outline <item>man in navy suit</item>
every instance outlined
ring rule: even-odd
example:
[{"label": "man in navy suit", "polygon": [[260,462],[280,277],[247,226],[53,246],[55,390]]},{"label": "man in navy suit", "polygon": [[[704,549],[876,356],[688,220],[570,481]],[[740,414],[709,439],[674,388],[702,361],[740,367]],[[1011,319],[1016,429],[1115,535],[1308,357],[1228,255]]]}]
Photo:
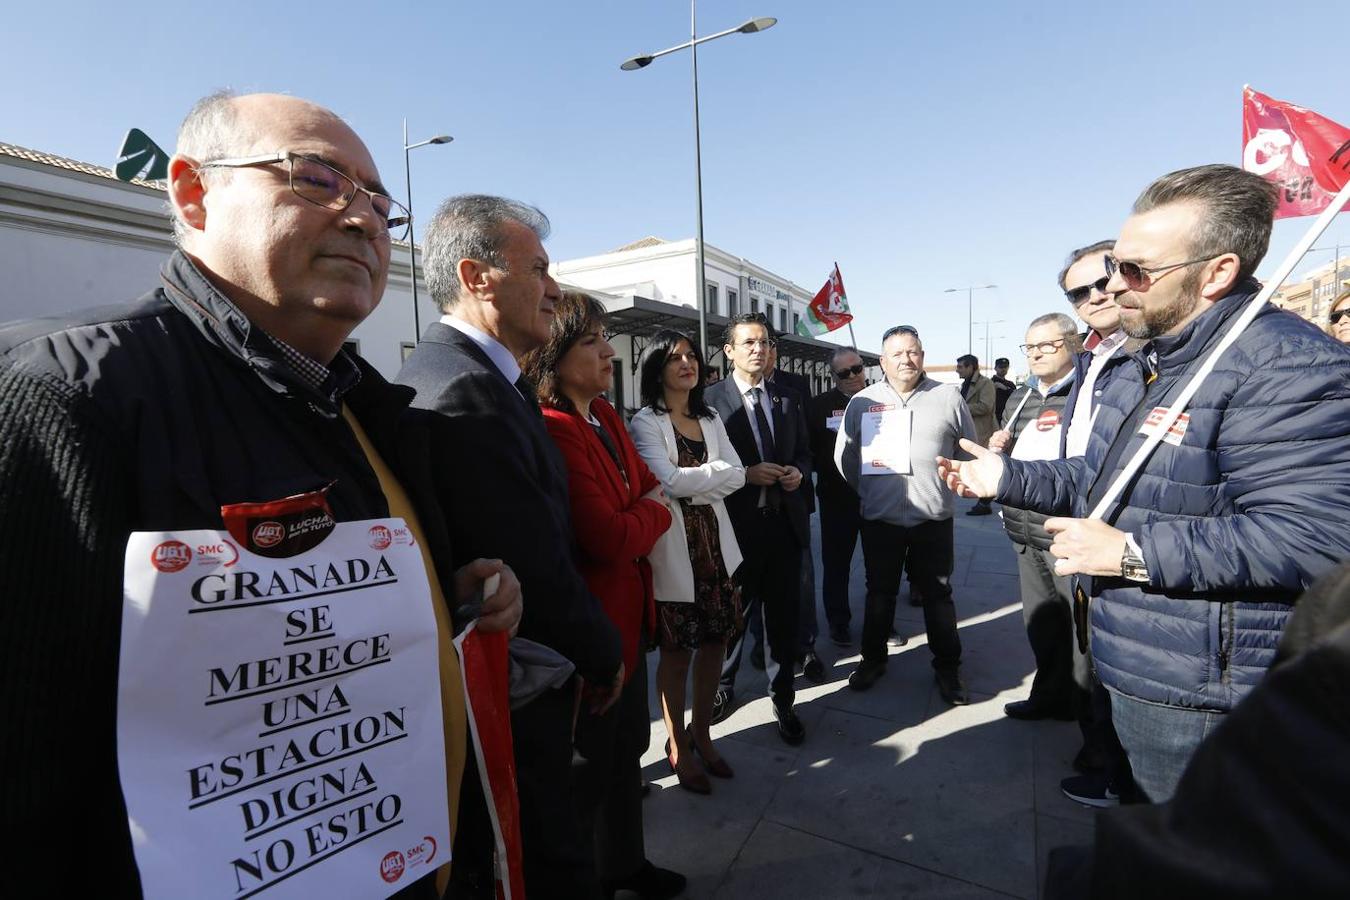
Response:
[{"label": "man in navy suit", "polygon": [[[764,377],[771,367],[773,332],[761,313],[734,316],[726,331],[724,352],[734,366],[730,376],[707,388],[704,396],[724,421],[731,441],[746,468],[747,484],[725,500],[744,559],[738,575],[747,607],[759,603],[763,613],[768,649],[767,675],[779,732],[785,743],[800,744],[806,733],[793,708],[795,664],[799,648],[798,581],[803,549],[809,546],[809,518],[807,492],[799,489],[812,468],[802,398],[794,391],[782,391]],[[742,633],[728,651],[728,658],[714,705],[714,722],[730,712],[734,682],[744,641]]]},{"label": "man in navy suit", "polygon": [[[497,197],[466,195],[445,200],[430,223],[423,242],[427,286],[445,315],[428,327],[397,380],[418,390],[414,406],[439,413],[432,428],[433,453],[441,463],[437,484],[455,552],[466,557],[500,557],[514,566],[526,601],[518,635],[553,649],[572,662],[586,684],[605,690],[611,704],[623,685],[620,637],[574,566],[567,472],[560,453],[546,432],[532,386],[521,374],[519,358],[549,339],[555,300],[561,295],[541,243],[550,229],[547,218],[535,208]],[[526,879],[531,897],[591,897],[599,894],[591,837],[576,826],[570,774],[572,758],[571,731],[577,685],[572,680],[547,688],[512,714]]]}]

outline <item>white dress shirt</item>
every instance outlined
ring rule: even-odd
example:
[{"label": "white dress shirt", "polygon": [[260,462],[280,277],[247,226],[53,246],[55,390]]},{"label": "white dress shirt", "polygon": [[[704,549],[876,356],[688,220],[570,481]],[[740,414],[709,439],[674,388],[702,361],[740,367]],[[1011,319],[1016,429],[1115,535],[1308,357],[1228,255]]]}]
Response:
[{"label": "white dress shirt", "polygon": [[1096,382],[1108,359],[1123,346],[1128,337],[1122,328],[1102,339],[1088,349],[1093,355],[1076,400],[1066,439],[1065,457],[1083,456],[1086,450],[1096,412],[1094,400]]},{"label": "white dress shirt", "polygon": [[470,338],[488,357],[509,383],[515,386],[522,373],[521,367],[511,352],[495,338],[454,315],[448,314],[441,317],[441,323],[458,331]]}]

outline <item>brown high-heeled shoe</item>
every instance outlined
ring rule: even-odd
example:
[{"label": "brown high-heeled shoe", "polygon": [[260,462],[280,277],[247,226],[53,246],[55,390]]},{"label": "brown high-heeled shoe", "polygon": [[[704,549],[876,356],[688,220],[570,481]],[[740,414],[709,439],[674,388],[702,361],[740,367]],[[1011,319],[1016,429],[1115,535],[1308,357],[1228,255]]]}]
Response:
[{"label": "brown high-heeled shoe", "polygon": [[681,787],[693,793],[706,795],[712,792],[711,782],[702,771],[696,771],[690,775],[686,775],[679,770],[671,754],[671,743],[668,738],[665,745],[666,758],[671,771],[675,775]]},{"label": "brown high-heeled shoe", "polygon": [[691,746],[702,762],[704,767],[708,773],[716,777],[726,779],[730,779],[734,777],[734,771],[724,758],[719,758],[715,762],[708,759],[698,748],[696,743],[691,742]]}]

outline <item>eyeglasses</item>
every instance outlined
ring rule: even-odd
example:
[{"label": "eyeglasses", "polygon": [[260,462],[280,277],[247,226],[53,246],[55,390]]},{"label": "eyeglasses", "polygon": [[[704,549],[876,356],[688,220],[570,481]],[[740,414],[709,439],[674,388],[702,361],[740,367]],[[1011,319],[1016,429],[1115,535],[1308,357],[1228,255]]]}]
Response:
[{"label": "eyeglasses", "polygon": [[1077,306],[1088,300],[1095,289],[1098,293],[1107,294],[1106,287],[1110,279],[1109,275],[1089,284],[1064,291],[1066,296],[1073,306]]},{"label": "eyeglasses", "polygon": [[297,196],[318,206],[337,211],[347,210],[359,192],[369,196],[374,213],[383,221],[385,233],[395,240],[405,240],[410,232],[411,214],[405,207],[385,194],[372,191],[359,185],[348,176],[326,164],[291,152],[282,151],[272,154],[253,157],[215,160],[199,164],[199,168],[240,168],[284,163],[288,163],[290,187]]},{"label": "eyeglasses", "polygon": [[1329,319],[1329,324],[1336,324],[1343,318],[1350,316],[1350,308],[1338,310],[1330,314]]},{"label": "eyeglasses", "polygon": [[1018,346],[1025,355],[1030,356],[1034,351],[1042,355],[1047,355],[1055,352],[1064,345],[1065,339],[1061,338],[1053,341],[1042,342],[1035,344],[1024,344]]},{"label": "eyeglasses", "polygon": [[736,346],[749,350],[757,348],[770,349],[776,347],[777,341],[773,339],[749,339],[744,341],[739,342]]},{"label": "eyeglasses", "polygon": [[1156,273],[1164,273],[1211,260],[1216,257],[1208,257],[1150,268],[1142,266],[1135,262],[1119,260],[1109,254],[1103,258],[1108,280],[1118,271],[1130,291],[1146,290],[1150,283],[1156,280],[1149,277]]},{"label": "eyeglasses", "polygon": [[850,367],[846,367],[842,369],[832,372],[838,380],[843,380],[851,376],[856,376],[862,374],[865,370],[864,364],[857,364]]}]

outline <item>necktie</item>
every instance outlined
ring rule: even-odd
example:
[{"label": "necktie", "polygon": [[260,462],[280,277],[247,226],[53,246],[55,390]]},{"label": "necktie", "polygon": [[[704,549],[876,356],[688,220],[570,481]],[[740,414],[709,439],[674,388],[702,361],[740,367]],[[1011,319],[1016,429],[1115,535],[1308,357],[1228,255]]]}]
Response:
[{"label": "necktie", "polygon": [[[773,432],[760,401],[763,388],[755,387],[748,392],[752,400],[759,434],[763,461],[778,463],[778,457]],[[782,501],[781,488],[777,483],[765,488],[764,495],[765,505],[771,510],[779,510]]]},{"label": "necktie", "polygon": [[513,384],[522,396],[527,405],[536,416],[542,416],[536,395],[536,387],[523,372]]}]

